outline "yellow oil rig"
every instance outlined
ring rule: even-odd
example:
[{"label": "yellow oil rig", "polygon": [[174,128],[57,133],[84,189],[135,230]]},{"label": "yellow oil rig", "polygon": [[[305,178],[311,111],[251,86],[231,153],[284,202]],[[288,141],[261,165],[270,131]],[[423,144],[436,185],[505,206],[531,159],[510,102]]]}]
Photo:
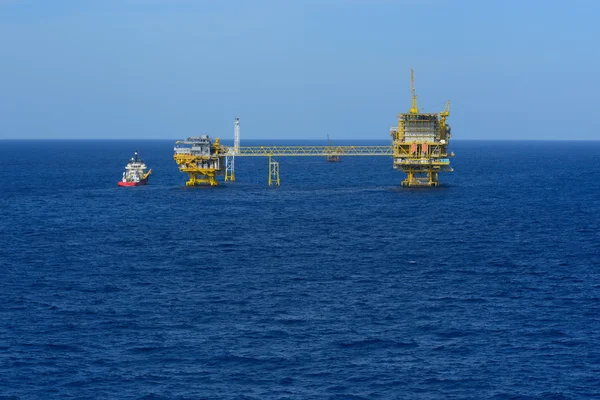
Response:
[{"label": "yellow oil rig", "polygon": [[207,185],[214,186],[218,186],[217,175],[224,175],[225,171],[225,164],[223,160],[226,150],[220,143],[218,137],[213,143],[209,136],[205,135],[201,136],[193,136],[181,141],[177,141],[174,150],[174,158],[178,165],[181,172],[189,174],[189,179],[186,183],[187,186]]},{"label": "yellow oil rig", "polygon": [[398,114],[398,126],[390,129],[392,138],[393,158],[393,169],[400,169],[407,174],[407,178],[402,182],[402,186],[439,186],[438,172],[453,172],[448,158],[455,155],[447,152],[448,143],[451,136],[450,126],[445,122],[450,113],[450,100],[446,104],[445,109],[439,113],[420,113],[417,104],[417,97],[414,86],[414,72],[411,68],[410,88],[412,97],[412,103],[408,113]]},{"label": "yellow oil rig", "polygon": [[455,155],[447,151],[450,136],[450,126],[445,122],[451,112],[449,100],[441,113],[424,113],[419,111],[414,84],[414,73],[411,68],[410,88],[412,97],[412,104],[408,113],[398,114],[398,124],[390,129],[393,144],[385,146],[332,146],[328,136],[328,146],[264,146],[240,147],[240,134],[239,117],[234,120],[234,146],[222,146],[218,138],[213,141],[207,136],[195,136],[176,142],[174,158],[181,172],[189,174],[188,186],[205,185],[218,186],[217,176],[223,176],[225,181],[235,181],[235,156],[268,157],[268,185],[279,185],[279,163],[272,157],[289,156],[301,157],[312,156],[324,157],[331,162],[338,162],[341,156],[385,156],[393,158],[393,168],[402,170],[408,177],[402,182],[402,186],[439,186],[438,173],[452,171],[449,158]]}]

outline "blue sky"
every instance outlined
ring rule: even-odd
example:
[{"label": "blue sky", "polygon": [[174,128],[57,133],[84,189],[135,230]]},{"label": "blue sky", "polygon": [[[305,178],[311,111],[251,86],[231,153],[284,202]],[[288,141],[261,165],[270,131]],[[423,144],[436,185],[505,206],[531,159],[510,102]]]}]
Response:
[{"label": "blue sky", "polygon": [[414,67],[420,109],[430,112],[441,111],[447,99],[452,101],[451,123],[455,139],[598,139],[596,126],[600,75],[599,29],[600,1],[366,0],[197,0],[0,0],[0,138],[107,138],[173,139],[204,133],[230,139],[235,115],[241,118],[242,138],[265,139],[325,139],[327,134],[336,139],[387,139],[397,114],[410,108],[409,70]]}]

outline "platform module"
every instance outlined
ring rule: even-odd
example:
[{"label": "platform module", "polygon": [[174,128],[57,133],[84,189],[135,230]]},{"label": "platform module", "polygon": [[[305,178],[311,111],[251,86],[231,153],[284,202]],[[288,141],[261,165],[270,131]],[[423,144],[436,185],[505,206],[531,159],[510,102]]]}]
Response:
[{"label": "platform module", "polygon": [[218,137],[213,143],[210,137],[206,135],[189,137],[185,140],[177,141],[174,150],[174,158],[179,167],[180,171],[189,174],[189,179],[186,183],[187,186],[207,185],[214,186],[218,186],[217,175],[225,175],[226,170],[224,160],[227,149],[221,145]]},{"label": "platform module", "polygon": [[450,113],[450,102],[448,101],[444,110],[439,113],[421,113],[417,105],[417,97],[414,86],[414,73],[411,68],[410,88],[412,97],[412,103],[408,113],[398,114],[398,127],[391,127],[390,132],[392,137],[393,163],[394,169],[399,169],[407,174],[407,178],[402,182],[402,186],[439,186],[438,173],[443,172],[452,172],[449,158],[455,154],[446,152],[451,135],[450,126],[445,122]]}]

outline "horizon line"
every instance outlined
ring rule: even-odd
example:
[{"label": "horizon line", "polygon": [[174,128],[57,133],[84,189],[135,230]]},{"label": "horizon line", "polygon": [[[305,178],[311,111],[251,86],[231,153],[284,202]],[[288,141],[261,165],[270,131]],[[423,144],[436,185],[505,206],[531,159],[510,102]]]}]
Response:
[{"label": "horizon line", "polygon": [[[180,138],[0,138],[0,141],[65,141],[69,140],[78,141],[100,141],[104,140],[109,141],[130,141],[134,140],[143,141],[172,141],[183,140]],[[600,141],[600,139],[579,139],[575,138],[565,139],[499,139],[463,138],[458,139],[452,139],[451,142],[458,141],[536,141],[551,141],[562,142],[585,141],[595,142],[596,141]],[[327,139],[286,138],[246,138],[242,140],[271,141],[327,141]],[[331,141],[387,141],[390,139],[352,139],[338,138]],[[214,137],[226,141],[233,141],[233,138],[229,139],[225,139],[218,137]]]}]

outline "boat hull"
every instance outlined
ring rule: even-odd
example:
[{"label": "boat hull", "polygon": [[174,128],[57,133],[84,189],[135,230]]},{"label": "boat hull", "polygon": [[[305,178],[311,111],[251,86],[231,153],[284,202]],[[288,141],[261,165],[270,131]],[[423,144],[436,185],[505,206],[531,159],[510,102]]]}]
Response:
[{"label": "boat hull", "polygon": [[118,182],[118,186],[125,187],[129,187],[146,185],[148,182],[148,180],[146,179],[138,182],[126,182],[120,181]]}]

